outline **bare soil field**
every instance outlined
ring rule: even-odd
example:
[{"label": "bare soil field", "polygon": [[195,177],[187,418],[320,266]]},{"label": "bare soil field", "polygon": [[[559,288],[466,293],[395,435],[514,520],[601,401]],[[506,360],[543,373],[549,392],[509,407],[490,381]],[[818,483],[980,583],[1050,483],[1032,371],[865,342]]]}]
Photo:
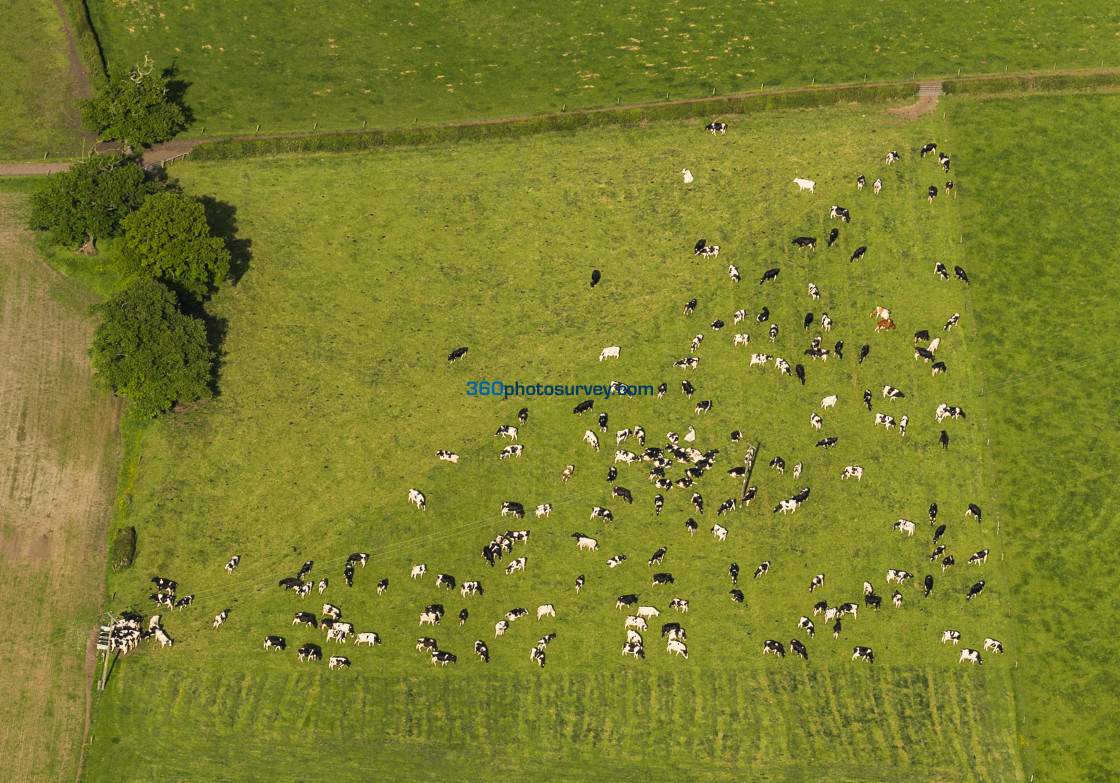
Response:
[{"label": "bare soil field", "polygon": [[97,623],[105,557],[104,539],[118,463],[117,426],[119,404],[92,389],[87,351],[94,322],[85,315],[92,298],[78,284],[52,269],[35,254],[32,233],[24,228],[28,209],[26,195],[0,191],[0,408],[0,605],[5,607],[0,619],[0,689],[5,695],[5,714],[19,718],[0,723],[0,756],[5,780],[74,780],[77,775],[87,716],[87,701],[94,662],[92,632]]}]

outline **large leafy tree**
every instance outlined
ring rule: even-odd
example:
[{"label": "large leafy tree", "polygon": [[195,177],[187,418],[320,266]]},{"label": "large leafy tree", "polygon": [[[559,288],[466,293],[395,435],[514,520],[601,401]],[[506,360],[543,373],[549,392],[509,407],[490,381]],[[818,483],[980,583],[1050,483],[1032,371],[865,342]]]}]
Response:
[{"label": "large leafy tree", "polygon": [[159,281],[142,277],[95,308],[101,317],[90,352],[95,373],[93,381],[105,389],[132,401],[131,413],[142,418],[153,417],[178,402],[189,402],[211,396],[210,383],[214,355],[208,344],[203,323],[198,319],[181,313],[173,293]]},{"label": "large leafy tree", "polygon": [[110,68],[106,84],[91,98],[78,101],[84,127],[97,134],[104,140],[116,140],[130,145],[151,144],[170,139],[186,126],[184,110],[170,95],[166,77],[155,71],[153,62],[145,55],[144,63],[125,71]]},{"label": "large leafy tree", "polygon": [[116,235],[122,218],[137,208],[147,196],[159,187],[155,183],[147,182],[141,166],[133,160],[116,153],[94,155],[47,179],[46,187],[31,198],[31,228],[49,231],[53,242],[76,248],[80,245],[91,253],[94,249],[94,241]]},{"label": "large leafy tree", "polygon": [[224,281],[229,272],[230,254],[223,239],[212,236],[203,204],[196,199],[176,192],[165,191],[150,196],[138,210],[128,216],[122,223],[123,237],[117,246],[120,251],[120,270],[125,281],[141,276],[147,276],[163,281],[185,298],[201,301],[214,288]]}]

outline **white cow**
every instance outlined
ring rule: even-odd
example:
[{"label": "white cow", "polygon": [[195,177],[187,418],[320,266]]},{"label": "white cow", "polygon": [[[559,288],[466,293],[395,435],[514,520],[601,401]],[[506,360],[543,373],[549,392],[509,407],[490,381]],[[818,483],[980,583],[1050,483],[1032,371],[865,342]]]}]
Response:
[{"label": "white cow", "polygon": [[598,359],[602,361],[607,358],[619,358],[620,346],[612,346],[603,349]]},{"label": "white cow", "polygon": [[543,516],[548,518],[552,509],[552,505],[547,503],[538,505],[535,510],[535,515],[538,519]]},{"label": "white cow", "polygon": [[811,424],[816,431],[820,431],[822,426],[823,422],[822,418],[816,413],[812,413],[810,418]]},{"label": "white cow", "polygon": [[719,541],[725,541],[728,533],[727,529],[717,524],[712,527],[711,532],[713,532],[715,538]]},{"label": "white cow", "polygon": [[748,345],[750,342],[750,334],[734,334],[734,346],[744,345]]},{"label": "white cow", "polygon": [[583,440],[594,447],[597,452],[599,451],[599,442],[597,436],[591,430],[586,430],[584,435]]},{"label": "white cow", "polygon": [[826,409],[834,407],[838,401],[838,395],[831,395],[822,399],[821,406],[822,409]]},{"label": "white cow", "polygon": [[642,645],[643,641],[642,636],[634,630],[628,629],[626,631],[627,644],[635,644]]},{"label": "white cow", "polygon": [[434,612],[423,612],[420,616],[420,620],[419,625],[422,626],[426,624],[433,625],[438,625],[440,622],[440,615]]},{"label": "white cow", "polygon": [[808,190],[812,193],[815,193],[815,181],[802,178],[794,178],[793,182],[799,187],[799,191]]},{"label": "white cow", "polygon": [[578,536],[577,544],[579,549],[589,549],[593,551],[598,551],[599,547],[596,539],[584,536]]},{"label": "white cow", "polygon": [[355,642],[355,646],[366,644],[371,647],[382,644],[380,638],[375,632],[364,632],[362,633],[358,633]]},{"label": "white cow", "polygon": [[691,184],[694,178],[691,172],[686,168],[682,170],[683,178],[685,184]]},{"label": "white cow", "polygon": [[495,624],[495,637],[499,637],[503,636],[505,632],[509,628],[509,624],[506,620],[502,620]]},{"label": "white cow", "polygon": [[894,525],[894,529],[899,530],[900,533],[904,533],[909,536],[913,536],[916,528],[915,524],[911,521],[903,519],[899,519]]},{"label": "white cow", "polygon": [[955,645],[959,643],[961,638],[960,632],[953,630],[947,630],[942,633],[941,640],[943,644],[951,641]]},{"label": "white cow", "polygon": [[845,480],[850,477],[856,477],[857,481],[861,480],[863,473],[863,467],[859,466],[846,466],[842,473],[841,479]]},{"label": "white cow", "polygon": [[411,578],[421,578],[425,575],[426,571],[426,564],[419,564],[413,566],[411,570]]},{"label": "white cow", "polygon": [[669,640],[667,646],[668,653],[674,653],[678,655],[682,655],[687,659],[688,657],[686,645],[682,642],[677,640]]},{"label": "white cow", "polygon": [[419,510],[426,510],[426,500],[424,495],[419,491],[415,489],[409,489],[408,494],[408,498],[409,502],[415,504]]},{"label": "white cow", "polygon": [[637,616],[648,619],[660,616],[659,610],[652,606],[640,606],[637,611]]},{"label": "white cow", "polygon": [[556,613],[553,604],[546,604],[538,607],[537,614],[537,621],[541,620],[545,616],[549,616],[556,617]]},{"label": "white cow", "polygon": [[632,628],[643,632],[648,630],[648,625],[644,618],[632,615],[627,617],[625,623],[624,628],[628,629]]}]

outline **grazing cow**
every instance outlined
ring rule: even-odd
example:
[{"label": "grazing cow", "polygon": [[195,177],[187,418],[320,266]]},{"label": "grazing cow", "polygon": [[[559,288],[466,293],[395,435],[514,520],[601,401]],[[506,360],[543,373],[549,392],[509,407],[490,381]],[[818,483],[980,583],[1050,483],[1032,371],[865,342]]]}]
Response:
[{"label": "grazing cow", "polygon": [[915,524],[911,521],[903,519],[899,519],[894,525],[894,529],[906,534],[908,536],[913,536],[916,528]]},{"label": "grazing cow", "polygon": [[589,411],[593,408],[593,400],[586,400],[574,406],[572,413],[574,414],[582,416],[582,413]]},{"label": "grazing cow", "polygon": [[684,184],[691,184],[694,178],[691,172],[686,168],[681,171],[682,175],[683,173]]},{"label": "grazing cow", "polygon": [[716,245],[711,246],[706,246],[695,250],[694,254],[701,257],[710,257],[714,258],[718,257],[720,246]]},{"label": "grazing cow", "polygon": [[648,631],[648,625],[645,619],[635,615],[631,615],[626,617],[624,625],[624,629],[630,629],[632,628],[639,631]]},{"label": "grazing cow", "polygon": [[871,606],[874,610],[878,611],[881,605],[881,597],[872,594],[868,594],[864,596],[865,605]]},{"label": "grazing cow", "polygon": [[499,455],[499,459],[503,459],[511,457],[520,457],[523,452],[523,446],[519,444],[517,445],[509,445],[504,448]]},{"label": "grazing cow", "polygon": [[694,413],[698,415],[706,412],[710,410],[712,406],[712,400],[706,400],[704,401],[700,401],[694,409]]},{"label": "grazing cow", "polygon": [[827,611],[828,611],[827,602],[821,601],[814,605],[814,616],[816,616]]},{"label": "grazing cow", "polygon": [[961,663],[967,661],[975,665],[982,665],[981,657],[979,652],[975,650],[967,648],[963,648],[959,661]]},{"label": "grazing cow", "polygon": [[233,570],[236,568],[239,563],[240,559],[240,555],[234,555],[227,563],[225,567],[227,574],[232,574]]},{"label": "grazing cow", "polygon": [[537,614],[537,618],[538,622],[543,616],[549,616],[556,617],[555,609],[552,604],[546,604],[538,607]]},{"label": "grazing cow", "polygon": [[741,279],[740,274],[738,270],[734,265],[730,265],[728,269],[728,273],[730,278],[734,283],[738,283]]},{"label": "grazing cow", "polygon": [[419,652],[426,651],[434,651],[439,649],[435,639],[427,637],[422,637],[417,640],[416,650]]},{"label": "grazing cow", "polygon": [[480,581],[464,581],[461,586],[461,596],[464,598],[472,594],[484,595],[484,591]]},{"label": "grazing cow", "polygon": [[313,614],[304,612],[299,612],[294,615],[293,625],[300,624],[306,625],[312,628],[317,628],[317,620]]},{"label": "grazing cow", "polygon": [[921,341],[929,342],[930,338],[928,330],[921,330],[914,333],[915,344]]},{"label": "grazing cow", "polygon": [[929,558],[929,562],[931,563],[945,552],[945,545],[938,545],[935,549]]},{"label": "grazing cow", "polygon": [[690,353],[695,353],[700,346],[704,338],[704,334],[698,334],[692,339]]},{"label": "grazing cow", "polygon": [[850,259],[850,262],[853,262],[862,260],[866,254],[867,248],[866,246],[859,246],[853,253]]},{"label": "grazing cow", "polygon": [[946,371],[946,366],[944,362],[935,362],[932,366],[932,375],[935,376],[940,373]]},{"label": "grazing cow", "polygon": [[274,636],[267,636],[264,643],[264,649],[267,650],[274,649],[282,651],[286,648],[286,642],[282,637]]},{"label": "grazing cow", "polygon": [[1001,654],[1004,652],[1001,642],[992,638],[985,638],[984,643],[984,651],[993,651],[994,653]]},{"label": "grazing cow", "polygon": [[825,332],[831,332],[832,321],[827,313],[822,313],[821,320],[821,325]]},{"label": "grazing cow", "polygon": [[903,597],[901,593],[895,590],[892,596],[892,602],[895,608],[897,609],[902,607]]},{"label": "grazing cow", "polygon": [[713,135],[717,134],[722,135],[726,132],[728,126],[726,123],[714,121],[705,126],[705,129],[711,131]]},{"label": "grazing cow", "polygon": [[727,529],[718,524],[716,524],[710,529],[716,539],[721,542],[726,540],[727,534],[728,533]]},{"label": "grazing cow", "polygon": [[825,578],[824,574],[818,574],[812,578],[809,588],[810,593],[814,592],[817,588],[823,585]]},{"label": "grazing cow", "polygon": [[750,342],[750,334],[735,334],[733,344],[735,346],[744,345],[748,345]]},{"label": "grazing cow", "polygon": [[952,642],[954,646],[960,642],[961,636],[960,632],[953,630],[945,630],[942,634],[941,639],[942,645],[948,642]]},{"label": "grazing cow", "polygon": [[839,234],[839,229],[834,228],[830,230],[829,236],[827,242],[827,247],[831,247],[835,243],[838,238]]},{"label": "grazing cow", "polygon": [[652,606],[640,606],[637,611],[637,616],[647,619],[658,617],[660,614],[659,610]]},{"label": "grazing cow", "polygon": [[216,629],[223,625],[226,619],[228,618],[229,610],[223,610],[222,612],[215,616],[213,628]]},{"label": "grazing cow", "polygon": [[932,362],[935,358],[933,353],[927,349],[916,345],[914,357],[916,359],[921,359],[927,362]]},{"label": "grazing cow", "polygon": [[769,464],[770,467],[775,468],[779,475],[784,474],[785,465],[784,461],[780,456],[776,456]]},{"label": "grazing cow", "polygon": [[175,581],[156,576],[153,576],[150,581],[157,586],[157,591],[168,591],[173,595],[178,585]]},{"label": "grazing cow", "polygon": [[892,402],[896,399],[904,399],[906,395],[896,388],[889,385],[884,385],[882,392],[882,396],[885,398],[889,398]]},{"label": "grazing cow", "polygon": [[670,603],[670,608],[674,609],[682,613],[688,613],[689,604],[688,600],[673,598]]},{"label": "grazing cow", "polygon": [[942,572],[944,573],[947,569],[955,564],[954,557],[950,555],[944,558],[941,563]]},{"label": "grazing cow", "polygon": [[799,657],[805,660],[808,660],[808,656],[807,649],[803,643],[796,639],[792,639],[790,645],[793,652]]},{"label": "grazing cow", "polygon": [[811,426],[816,430],[820,431],[823,423],[823,419],[816,413],[812,413],[810,418]]},{"label": "grazing cow", "polygon": [[774,508],[773,512],[790,513],[795,512],[800,504],[795,500],[783,500]]},{"label": "grazing cow", "polygon": [[674,653],[678,655],[682,655],[686,660],[688,657],[687,649],[684,643],[677,640],[668,640],[667,651],[670,653]]},{"label": "grazing cow", "polygon": [[908,416],[905,415],[900,418],[899,424],[899,432],[900,436],[905,436],[906,428],[908,424]]},{"label": "grazing cow", "polygon": [[426,500],[424,495],[419,491],[415,489],[409,489],[408,494],[408,499],[410,503],[415,504],[418,509],[422,511],[426,510]]},{"label": "grazing cow", "polygon": [[535,510],[535,515],[538,519],[543,516],[548,517],[552,509],[552,505],[547,503],[538,505]]},{"label": "grazing cow", "polygon": [[489,654],[487,646],[480,640],[476,640],[474,646],[474,650],[482,662],[489,663]]},{"label": "grazing cow", "polygon": [[194,595],[193,594],[184,597],[175,602],[174,607],[179,610],[193,604]]},{"label": "grazing cow", "polygon": [[501,436],[504,438],[508,436],[512,441],[517,441],[518,429],[510,425],[501,425],[494,434],[496,436]]},{"label": "grazing cow", "polygon": [[[687,303],[684,308],[684,314],[689,315],[694,311],[697,305],[697,299],[694,298]],[[701,249],[702,245],[698,243],[697,250]],[[702,242],[705,240],[701,240],[701,244]]]},{"label": "grazing cow", "polygon": [[856,646],[853,650],[852,661],[863,660],[873,664],[873,653],[872,648],[859,646]]},{"label": "grazing cow", "polygon": [[298,660],[302,662],[306,660],[311,661],[321,660],[322,656],[321,648],[317,645],[310,643],[306,643],[300,647],[297,653]]},{"label": "grazing cow", "polygon": [[751,357],[749,367],[757,366],[765,366],[774,357],[764,354],[752,354]]},{"label": "grazing cow", "polygon": [[803,463],[799,462],[795,464],[793,470],[793,474],[794,478],[799,477],[801,473],[803,468]]},{"label": "grazing cow", "polygon": [[661,563],[667,551],[667,547],[661,547],[654,552],[652,557],[649,559],[648,564],[650,566]]},{"label": "grazing cow", "polygon": [[749,506],[750,501],[754,499],[757,493],[757,487],[752,487],[747,488],[740,500],[740,504],[744,506]]},{"label": "grazing cow", "polygon": [[850,215],[848,209],[834,205],[830,208],[830,219],[834,218],[838,218],[842,220],[842,222],[850,222]]},{"label": "grazing cow", "polygon": [[616,609],[620,610],[627,609],[638,601],[638,596],[635,594],[627,594],[619,597],[616,602]]},{"label": "grazing cow", "polygon": [[619,565],[627,559],[625,555],[616,555],[608,560],[607,563],[608,566],[613,569]]},{"label": "grazing cow", "polygon": [[975,518],[979,524],[982,519],[982,515],[980,507],[970,502],[964,516],[971,516]]},{"label": "grazing cow", "polygon": [[505,616],[508,622],[513,622],[522,617],[528,615],[528,610],[519,607],[509,611]]},{"label": "grazing cow", "polygon": [[641,657],[644,661],[645,656],[642,646],[637,644],[628,643],[624,645],[622,652],[623,655],[631,655],[636,659]]},{"label": "grazing cow", "polygon": [[838,395],[831,395],[822,399],[821,404],[821,409],[825,409],[834,407],[838,401]]},{"label": "grazing cow", "polygon": [[501,517],[510,514],[518,518],[524,517],[524,509],[521,503],[511,501],[507,501],[501,503]]},{"label": "grazing cow", "polygon": [[799,630],[805,630],[812,639],[815,635],[815,627],[812,621],[808,617],[802,616],[799,621],[797,626]]},{"label": "grazing cow", "polygon": [[703,500],[702,496],[698,493],[693,493],[691,500],[692,503],[699,513],[703,514]]},{"label": "grazing cow", "polygon": [[943,331],[950,331],[952,327],[958,323],[960,318],[960,314],[956,313],[948,320],[943,329]]},{"label": "grazing cow", "polygon": [[445,667],[449,663],[453,663],[457,662],[457,657],[451,653],[443,651],[437,651],[432,653],[431,658],[432,665],[438,664]]},{"label": "grazing cow", "polygon": [[690,518],[686,521],[685,525],[690,534],[690,538],[694,536],[694,534],[698,528],[697,522],[694,519]]},{"label": "grazing cow", "polygon": [[737,563],[732,563],[729,568],[729,574],[732,580],[733,584],[737,584],[737,579],[739,572],[739,567]]},{"label": "grazing cow", "polygon": [[770,313],[767,306],[766,308],[765,305],[756,317],[756,321],[760,323],[766,322],[769,319]]},{"label": "grazing cow", "polygon": [[931,185],[928,189],[928,203],[932,203],[932,202],[936,197],[938,193],[938,190],[936,186]]},{"label": "grazing cow", "polygon": [[935,273],[941,280],[946,281],[950,278],[947,270],[943,263],[939,262],[935,262]]},{"label": "grazing cow", "polygon": [[594,506],[592,509],[589,519],[593,520],[597,517],[604,519],[607,521],[613,521],[613,515],[610,510],[602,507]]},{"label": "grazing cow", "polygon": [[597,436],[590,430],[586,430],[583,437],[583,441],[593,446],[596,451],[599,451],[599,442]]},{"label": "grazing cow", "polygon": [[774,280],[777,278],[781,270],[777,268],[772,268],[764,273],[764,274],[760,280],[760,285],[766,282]]},{"label": "grazing cow", "polygon": [[437,576],[435,584],[437,588],[445,586],[449,587],[450,589],[454,589],[457,583],[455,578],[450,575],[439,573]]},{"label": "grazing cow", "polygon": [[356,635],[355,646],[366,644],[369,646],[377,646],[381,645],[381,640],[378,634],[374,632],[363,632]]},{"label": "grazing cow", "polygon": [[781,658],[784,658],[785,654],[784,646],[780,642],[773,640],[765,640],[763,647],[763,654],[771,653],[776,655]]},{"label": "grazing cow", "polygon": [[950,161],[949,156],[943,153],[939,153],[938,158],[944,172],[948,172],[950,167]]},{"label": "grazing cow", "polygon": [[801,248],[808,248],[812,250],[815,250],[816,237],[799,236],[792,240],[792,244],[796,245]]},{"label": "grazing cow", "polygon": [[859,362],[857,363],[862,364],[864,360],[868,355],[870,350],[870,345],[865,344],[861,348]]},{"label": "grazing cow", "polygon": [[903,570],[888,569],[886,580],[888,585],[889,584],[896,581],[900,586],[905,580],[914,578],[912,574]]},{"label": "grazing cow", "polygon": [[741,309],[734,312],[733,317],[733,324],[737,324],[746,319],[746,313],[745,309]]},{"label": "grazing cow", "polygon": [[519,570],[524,571],[526,564],[526,557],[520,557],[511,562],[511,563],[505,570],[506,575],[511,574],[515,571]]},{"label": "grazing cow", "polygon": [[619,358],[620,348],[619,346],[611,346],[603,349],[600,354],[599,361],[602,361],[607,358]]},{"label": "grazing cow", "polygon": [[987,558],[990,550],[986,548],[973,554],[968,561],[969,564],[977,564],[986,563]]},{"label": "grazing cow", "polygon": [[799,192],[807,190],[811,193],[815,193],[815,182],[811,180],[802,178],[794,178],[793,183],[799,186]]},{"label": "grazing cow", "polygon": [[433,625],[440,625],[441,614],[433,611],[426,611],[420,614],[420,620],[419,625],[422,626],[426,624]]},{"label": "grazing cow", "polygon": [[820,300],[820,294],[819,290],[816,285],[810,282],[808,285],[808,294],[812,299],[816,300]]},{"label": "grazing cow", "polygon": [[924,158],[928,154],[934,151],[938,148],[936,143],[928,143],[923,146],[920,151],[921,158]]},{"label": "grazing cow", "polygon": [[933,543],[936,545],[938,541],[945,532],[946,530],[946,525],[942,524],[937,527],[934,534]]},{"label": "grazing cow", "polygon": [[449,365],[452,364],[465,356],[468,351],[468,347],[461,347],[454,350],[449,354],[448,359]]},{"label": "grazing cow", "polygon": [[621,498],[629,504],[633,503],[632,493],[627,489],[623,487],[619,487],[612,487],[612,496]]},{"label": "grazing cow", "polygon": [[970,588],[966,597],[966,601],[970,601],[972,597],[981,594],[984,588],[985,582],[982,580],[976,583]]},{"label": "grazing cow", "polygon": [[696,357],[687,357],[678,361],[673,364],[674,367],[679,367],[683,369],[695,369],[698,365],[699,359]]},{"label": "grazing cow", "polygon": [[881,178],[877,178],[873,184],[873,193],[877,196],[880,192],[882,188],[882,182]]},{"label": "grazing cow", "polygon": [[652,583],[654,587],[674,583],[674,579],[672,575],[668,573],[657,573],[653,575]]},{"label": "grazing cow", "polygon": [[900,157],[897,151],[890,151],[886,157],[886,164],[890,166],[894,162],[900,159]]},{"label": "grazing cow", "polygon": [[341,616],[341,611],[339,608],[328,603],[325,603],[322,608],[322,614],[329,617],[334,620],[339,620]]},{"label": "grazing cow", "polygon": [[969,284],[969,280],[967,275],[965,271],[961,266],[957,265],[954,269],[955,276],[960,280],[966,284]]},{"label": "grazing cow", "polygon": [[865,177],[862,174],[858,176],[856,183],[857,187],[857,191],[861,191],[866,183]]},{"label": "grazing cow", "polygon": [[810,327],[813,322],[813,313],[809,311],[805,316],[803,320],[803,326],[805,331],[808,332]]},{"label": "grazing cow", "polygon": [[889,319],[884,319],[877,322],[875,329],[876,334],[877,333],[888,330],[895,330],[896,327],[893,321]]}]

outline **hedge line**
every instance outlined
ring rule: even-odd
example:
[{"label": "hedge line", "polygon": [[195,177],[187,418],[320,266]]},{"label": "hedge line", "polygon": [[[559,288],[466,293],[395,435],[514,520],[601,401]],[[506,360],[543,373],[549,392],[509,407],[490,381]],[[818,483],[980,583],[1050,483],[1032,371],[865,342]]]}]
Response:
[{"label": "hedge line", "polygon": [[80,59],[88,75],[91,90],[99,88],[106,79],[105,64],[97,37],[90,20],[85,0],[62,0],[71,30],[75,38]]},{"label": "hedge line", "polygon": [[825,106],[846,103],[867,103],[913,98],[918,91],[915,83],[777,92],[636,107],[544,115],[531,118],[471,124],[331,133],[301,136],[230,139],[202,144],[193,149],[190,157],[195,160],[219,160],[293,153],[357,151],[389,146],[402,146],[484,139],[509,138],[556,131],[567,131],[594,127],[635,125],[645,121],[674,120],[747,113],[776,109]]},{"label": "hedge line", "polygon": [[993,94],[1020,93],[1032,91],[1044,92],[1070,90],[1084,90],[1120,87],[1120,73],[1092,73],[1084,74],[1027,75],[986,79],[973,79],[951,80],[944,82],[943,89],[946,94]]}]

